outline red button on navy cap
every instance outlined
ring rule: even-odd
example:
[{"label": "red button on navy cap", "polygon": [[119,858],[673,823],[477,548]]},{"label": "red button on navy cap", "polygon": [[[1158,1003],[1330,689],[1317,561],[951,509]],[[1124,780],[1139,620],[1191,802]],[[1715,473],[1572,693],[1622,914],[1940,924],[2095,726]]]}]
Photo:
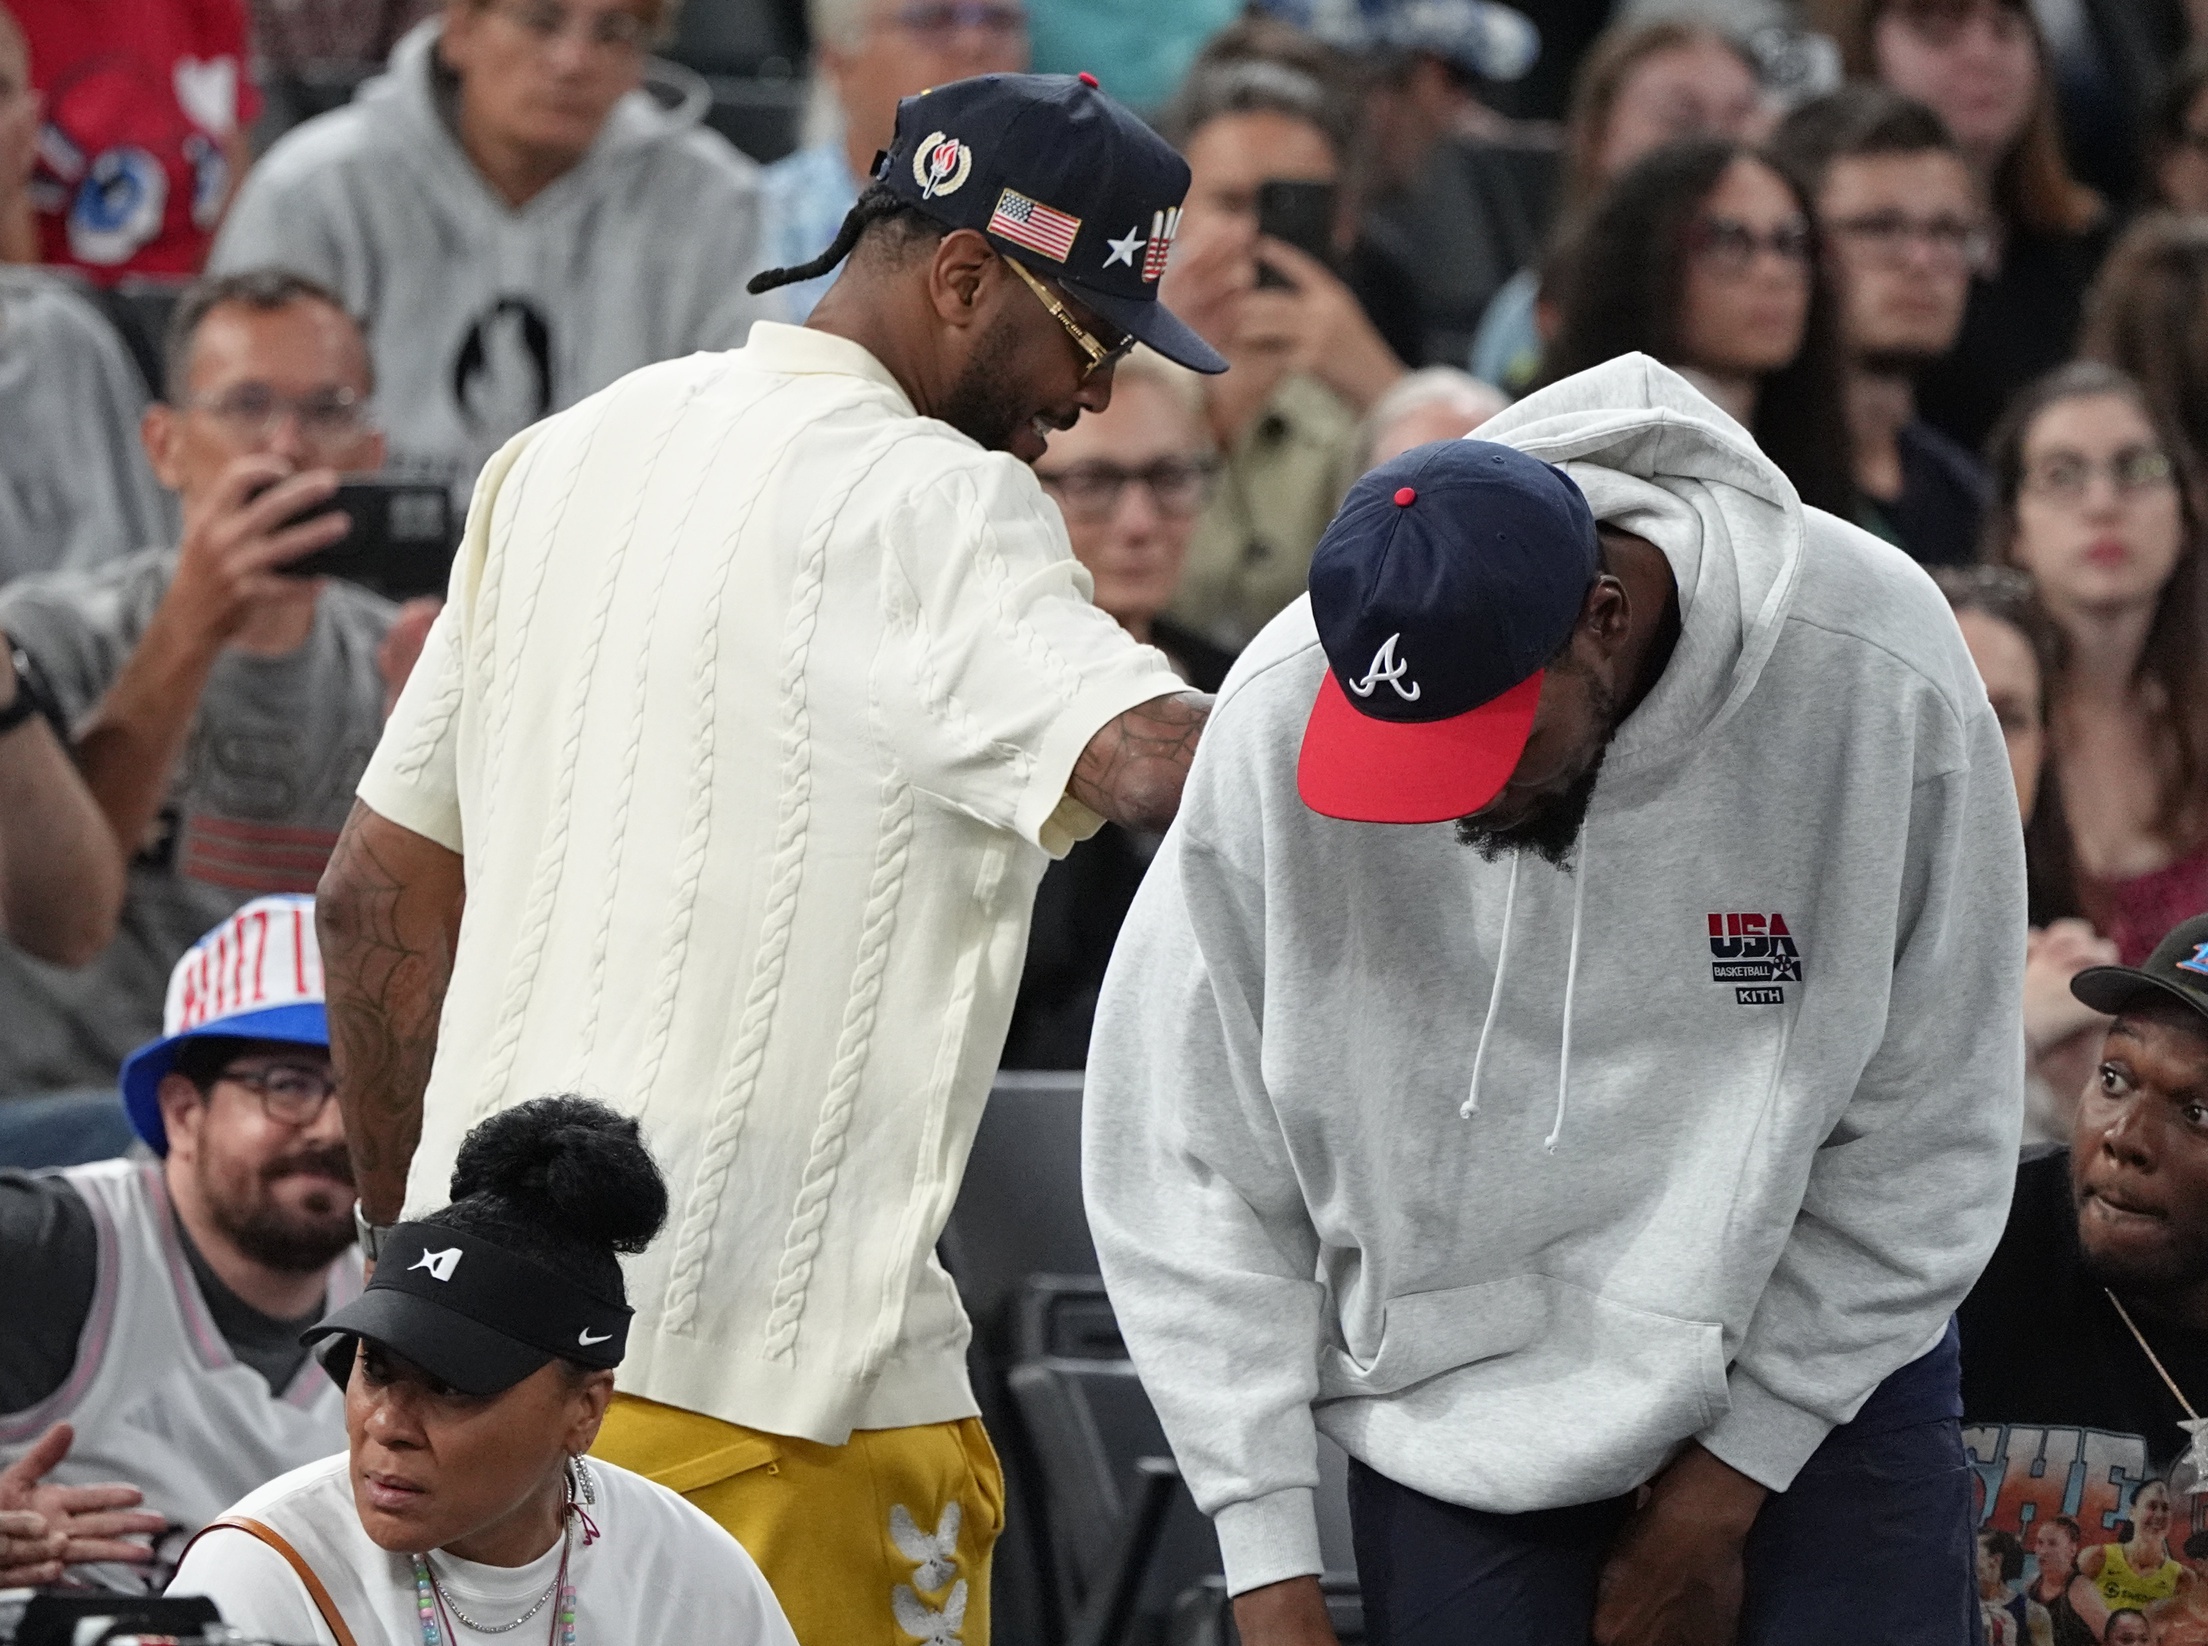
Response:
[{"label": "red button on navy cap", "polygon": [[1098,88],[1100,83],[1096,76],[1087,71],[1081,71],[1077,77],[1081,83],[1091,88]]},{"label": "red button on navy cap", "polygon": [[1417,446],[1359,479],[1315,550],[1308,579],[1312,614],[1328,663],[1305,728],[1298,763],[1298,793],[1315,812],[1343,820],[1403,824],[1439,823],[1476,813],[1507,784],[1528,740],[1547,662],[1572,632],[1598,568],[1597,529],[1584,495],[1560,469],[1499,443],[1467,439]]}]

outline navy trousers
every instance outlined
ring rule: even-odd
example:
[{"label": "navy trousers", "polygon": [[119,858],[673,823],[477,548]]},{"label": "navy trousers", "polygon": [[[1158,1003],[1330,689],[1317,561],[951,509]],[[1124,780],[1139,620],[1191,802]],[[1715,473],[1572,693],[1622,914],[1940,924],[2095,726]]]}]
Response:
[{"label": "navy trousers", "polygon": [[[1769,1497],[1747,1542],[1740,1646],[1982,1646],[1976,1591],[1972,1478],[1959,1434],[1959,1341],[1953,1324],[1940,1346],[1885,1381],[1853,1421],[1831,1433],[1786,1492]],[[1370,1646],[1580,1646],[1589,1640],[1598,1574],[1616,1535],[1632,1508],[1631,1497],[1522,1515],[1491,1514],[1442,1502],[1396,1483],[1352,1459],[1348,1497]]]}]

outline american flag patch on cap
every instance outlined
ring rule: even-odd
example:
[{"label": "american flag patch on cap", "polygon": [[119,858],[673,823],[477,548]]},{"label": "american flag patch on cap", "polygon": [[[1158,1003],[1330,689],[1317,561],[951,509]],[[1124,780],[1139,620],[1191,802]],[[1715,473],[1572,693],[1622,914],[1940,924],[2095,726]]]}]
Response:
[{"label": "american flag patch on cap", "polygon": [[1068,257],[1081,224],[1081,219],[1059,212],[1010,188],[1004,188],[985,229],[1063,264]]}]

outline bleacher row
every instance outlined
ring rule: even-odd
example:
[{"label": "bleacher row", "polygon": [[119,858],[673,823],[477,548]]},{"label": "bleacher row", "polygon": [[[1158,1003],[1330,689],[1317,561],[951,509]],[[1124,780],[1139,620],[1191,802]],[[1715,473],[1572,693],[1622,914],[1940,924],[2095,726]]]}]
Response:
[{"label": "bleacher row", "polygon": [[[1213,1534],[1171,1461],[1168,1444],[1113,1320],[1083,1208],[1080,1165],[1081,1074],[1005,1071],[994,1084],[958,1200],[938,1248],[975,1324],[970,1366],[978,1400],[1008,1476],[1007,1524],[995,1555],[994,1637],[1005,1646],[1064,1640],[1074,1646],[1225,1646],[1236,1639]],[[1347,1509],[1345,1453],[1321,1435],[1318,1506],[1330,1612],[1345,1646],[1363,1639]]]}]

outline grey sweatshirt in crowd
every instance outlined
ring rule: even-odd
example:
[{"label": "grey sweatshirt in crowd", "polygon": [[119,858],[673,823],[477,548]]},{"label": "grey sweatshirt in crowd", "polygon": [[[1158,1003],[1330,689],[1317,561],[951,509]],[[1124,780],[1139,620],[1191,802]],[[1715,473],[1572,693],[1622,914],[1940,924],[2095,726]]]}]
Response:
[{"label": "grey sweatshirt in crowd", "polygon": [[440,22],[429,20],[401,39],[386,73],[369,82],[349,106],[309,121],[279,141],[248,175],[210,256],[215,273],[280,264],[331,285],[368,327],[377,375],[376,405],[389,436],[393,469],[452,480],[463,499],[483,461],[514,433],[646,364],[696,351],[741,346],[754,319],[782,317],[780,299],[748,296],[743,285],[763,264],[759,168],[699,122],[709,100],[702,81],[672,64],[652,64],[653,74],[683,96],[675,109],[638,90],[618,104],[585,159],[518,210],[498,196],[467,157],[450,124],[458,84],[435,57]]},{"label": "grey sweatshirt in crowd", "polygon": [[1314,1424],[1380,1473],[1436,1498],[1502,1513],[1607,1499],[1648,1479],[1689,1438],[1776,1490],[1888,1374],[1932,1347],[2002,1231],[2020,1131],[2024,876],[2016,795],[1997,723],[1941,594],[1902,553],[1799,501],[1743,430],[1661,365],[1629,355],[1521,401],[1479,432],[1565,467],[1601,518],[1656,542],[1676,572],[1684,629],[1668,668],[1616,735],[1572,873],[1518,855],[1487,864],[1452,829],[1342,823],[1310,812],[1295,789],[1299,740],[1325,665],[1306,598],[1274,620],[1235,666],[1208,727],[1180,814],[1118,939],[1091,1048],[1084,1142],[1088,1212],[1124,1336],[1199,1502],[1214,1518],[1234,1591],[1317,1570]]}]

